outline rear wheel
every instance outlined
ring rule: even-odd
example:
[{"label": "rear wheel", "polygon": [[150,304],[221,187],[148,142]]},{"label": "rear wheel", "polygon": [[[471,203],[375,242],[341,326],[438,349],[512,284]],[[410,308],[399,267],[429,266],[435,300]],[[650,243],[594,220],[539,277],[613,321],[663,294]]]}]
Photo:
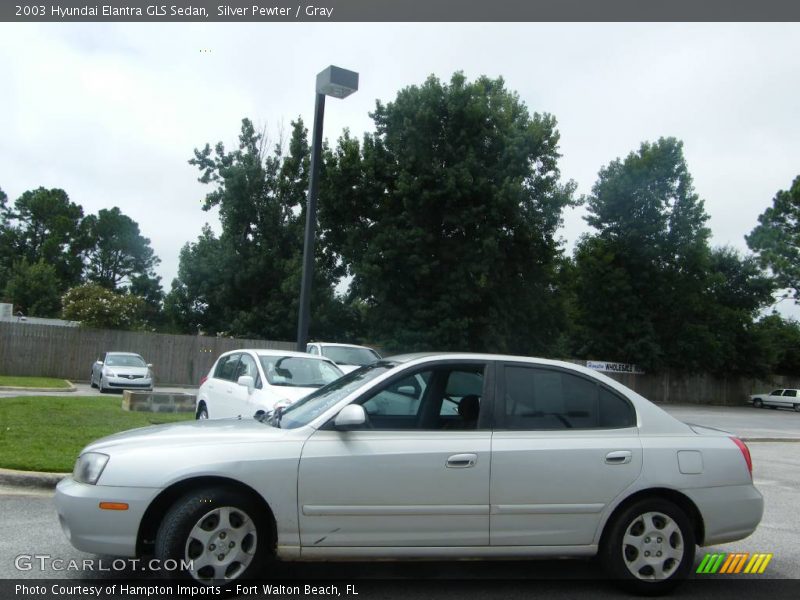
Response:
[{"label": "rear wheel", "polygon": [[176,502],[165,516],[158,530],[155,546],[155,556],[163,563],[169,559],[191,565],[182,574],[205,584],[218,585],[259,574],[263,567],[273,545],[262,508],[251,497],[220,487],[213,487],[190,492]]},{"label": "rear wheel", "polygon": [[209,418],[208,415],[207,409],[205,405],[206,404],[201,404],[198,408],[196,412],[196,420],[205,420]]},{"label": "rear wheel", "polygon": [[604,546],[601,550],[603,562],[611,575],[621,586],[636,593],[651,594],[662,594],[672,589],[686,577],[693,563],[695,551],[695,538],[691,521],[679,507],[670,501],[656,498],[639,500],[621,512],[610,525]]},{"label": "rear wheel", "polygon": [[796,404],[794,404],[794,411],[796,412],[800,412],[800,403]]}]

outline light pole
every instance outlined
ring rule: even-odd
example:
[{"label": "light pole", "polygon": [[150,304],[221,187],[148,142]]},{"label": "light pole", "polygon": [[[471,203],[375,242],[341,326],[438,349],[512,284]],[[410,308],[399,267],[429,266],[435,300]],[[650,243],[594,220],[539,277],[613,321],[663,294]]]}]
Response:
[{"label": "light pole", "polygon": [[326,95],[342,99],[357,91],[359,77],[358,73],[334,66],[330,66],[316,76],[316,98],[311,158],[309,191],[307,201],[300,302],[297,336],[297,352],[305,352],[307,341],[310,317],[310,305],[313,274],[316,219],[316,211],[318,191],[319,166],[321,161],[322,131]]}]

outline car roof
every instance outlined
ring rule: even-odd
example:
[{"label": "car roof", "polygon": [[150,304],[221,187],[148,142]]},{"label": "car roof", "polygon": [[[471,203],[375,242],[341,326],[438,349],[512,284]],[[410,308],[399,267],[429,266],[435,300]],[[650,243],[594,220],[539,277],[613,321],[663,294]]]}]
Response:
[{"label": "car roof", "polygon": [[141,355],[137,353],[127,352],[110,351],[105,353],[108,355],[110,354],[117,355],[134,356],[141,357]]},{"label": "car roof", "polygon": [[322,346],[345,347],[358,348],[362,348],[372,350],[372,348],[365,346],[354,344],[345,343],[323,342],[313,341],[308,344],[314,344]]},{"label": "car roof", "polygon": [[253,353],[260,356],[283,356],[307,358],[318,360],[322,360],[329,361],[324,357],[315,356],[307,353],[288,350],[272,349],[242,348],[224,352],[222,355],[226,355],[234,353],[247,352]]}]

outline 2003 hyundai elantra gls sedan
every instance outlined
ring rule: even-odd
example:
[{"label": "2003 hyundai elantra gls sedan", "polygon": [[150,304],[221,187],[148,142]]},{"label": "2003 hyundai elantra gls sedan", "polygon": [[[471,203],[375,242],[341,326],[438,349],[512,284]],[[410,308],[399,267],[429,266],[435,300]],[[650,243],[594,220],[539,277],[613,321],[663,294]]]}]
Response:
[{"label": "2003 hyundai elantra gls sedan", "polygon": [[754,531],[762,516],[763,498],[753,485],[751,458],[745,443],[722,431],[681,423],[620,383],[584,367],[550,360],[479,354],[441,354],[392,357],[348,374],[265,419],[197,421],[151,427],[113,435],[88,445],[78,458],[73,475],[58,484],[55,500],[62,528],[75,548],[100,554],[126,556],[148,555],[191,562],[188,574],[202,582],[217,583],[253,576],[269,576],[269,558],[289,560],[346,559],[581,557],[600,555],[610,576],[641,592],[665,592],[691,570],[696,545],[706,546],[744,538]]}]

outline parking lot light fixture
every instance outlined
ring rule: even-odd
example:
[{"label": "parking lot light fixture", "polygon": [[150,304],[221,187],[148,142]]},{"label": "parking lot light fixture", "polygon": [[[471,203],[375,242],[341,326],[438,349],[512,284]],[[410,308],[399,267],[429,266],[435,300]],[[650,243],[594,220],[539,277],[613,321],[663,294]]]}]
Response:
[{"label": "parking lot light fixture", "polygon": [[313,273],[317,196],[318,198],[318,183],[321,155],[323,122],[326,95],[342,99],[358,90],[359,73],[331,65],[316,76],[316,97],[310,170],[309,192],[307,200],[300,301],[297,336],[297,351],[305,353],[310,319],[310,303]]}]

